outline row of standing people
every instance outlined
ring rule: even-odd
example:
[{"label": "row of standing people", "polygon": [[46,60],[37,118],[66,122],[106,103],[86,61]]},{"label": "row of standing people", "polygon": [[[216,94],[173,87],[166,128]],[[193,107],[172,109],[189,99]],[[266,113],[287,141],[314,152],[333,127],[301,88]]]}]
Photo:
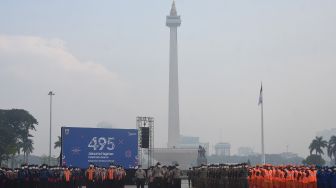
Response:
[{"label": "row of standing people", "polygon": [[178,165],[177,163],[173,165],[169,166],[163,165],[162,167],[159,162],[154,166],[150,167],[147,171],[147,172],[139,166],[135,173],[135,176],[137,188],[144,188],[145,183],[147,182],[148,184],[148,188],[181,188],[181,177],[182,173],[180,169],[179,170]]},{"label": "row of standing people", "polygon": [[259,166],[253,167],[249,169],[249,183],[251,188],[317,188],[317,171],[315,167],[299,166],[295,166],[293,165],[281,166],[263,165]]},{"label": "row of standing people", "polygon": [[317,184],[319,188],[332,188],[336,187],[336,167],[319,167],[317,173]]},{"label": "row of standing people", "polygon": [[91,164],[89,168],[85,170],[78,168],[73,168],[54,166],[50,166],[44,165],[40,166],[32,165],[24,165],[20,168],[14,169],[4,168],[0,168],[0,188],[80,188],[85,185],[88,188],[120,188],[124,187],[126,174],[125,170],[121,167],[119,167],[112,165],[108,168],[101,167],[96,167]]},{"label": "row of standing people", "polygon": [[188,178],[191,182],[191,187],[196,188],[248,188],[248,183],[247,179],[248,173],[248,167],[244,162],[243,164],[227,165],[228,164],[208,165],[204,165],[197,167],[193,167],[188,173]]}]

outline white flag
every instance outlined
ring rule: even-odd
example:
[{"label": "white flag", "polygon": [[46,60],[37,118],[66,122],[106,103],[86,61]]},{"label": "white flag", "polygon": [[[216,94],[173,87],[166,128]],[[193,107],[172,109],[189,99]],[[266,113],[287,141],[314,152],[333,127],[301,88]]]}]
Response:
[{"label": "white flag", "polygon": [[263,93],[262,88],[262,83],[261,86],[260,92],[258,105],[262,104],[263,102],[263,95],[262,91]]}]

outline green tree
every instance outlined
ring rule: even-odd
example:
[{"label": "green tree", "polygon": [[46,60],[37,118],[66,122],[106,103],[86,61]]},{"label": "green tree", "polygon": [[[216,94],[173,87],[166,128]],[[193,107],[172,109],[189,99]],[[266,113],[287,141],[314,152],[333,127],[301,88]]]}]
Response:
[{"label": "green tree", "polygon": [[61,146],[61,136],[58,136],[58,140],[54,143],[54,149],[62,147]]},{"label": "green tree", "polygon": [[22,109],[0,110],[0,161],[7,160],[10,156],[20,152],[22,150],[27,159],[29,154],[33,151],[33,142],[31,138],[33,136],[29,133],[36,130],[35,126],[38,125],[37,120],[27,111]]},{"label": "green tree", "polygon": [[323,137],[316,137],[311,143],[309,147],[310,152],[311,156],[313,152],[315,149],[315,154],[317,155],[321,155],[324,154],[323,149],[324,147],[325,149],[328,145],[328,142],[324,140],[323,141]]},{"label": "green tree", "polygon": [[336,136],[332,136],[329,141],[328,144],[327,153],[331,160],[333,160],[333,158],[336,165]]},{"label": "green tree", "polygon": [[[62,141],[61,140],[61,136],[58,136],[58,140],[54,143],[54,149],[59,148],[61,148]],[[60,157],[59,155],[56,159],[58,164],[60,163]]]},{"label": "green tree", "polygon": [[325,160],[323,159],[321,155],[313,154],[310,155],[305,159],[301,162],[305,165],[312,165],[323,166],[325,164]]},{"label": "green tree", "polygon": [[48,164],[49,158],[47,155],[42,155],[40,158],[40,163],[43,164]]},{"label": "green tree", "polygon": [[28,158],[29,154],[31,154],[34,149],[33,144],[33,140],[29,138],[26,139],[22,142],[24,143],[22,149],[24,153],[24,159],[25,163],[28,163]]},{"label": "green tree", "polygon": [[17,141],[15,131],[12,127],[8,127],[5,122],[3,113],[0,112],[0,165],[3,160],[7,160],[10,156],[10,155],[14,155],[17,151],[17,144],[16,146]]}]

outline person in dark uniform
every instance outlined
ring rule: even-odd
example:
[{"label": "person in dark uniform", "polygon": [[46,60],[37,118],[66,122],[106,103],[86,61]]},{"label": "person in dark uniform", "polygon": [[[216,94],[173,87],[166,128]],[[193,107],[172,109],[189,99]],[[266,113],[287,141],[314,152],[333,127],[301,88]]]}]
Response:
[{"label": "person in dark uniform", "polygon": [[191,180],[192,174],[191,176],[192,170],[192,168],[189,168],[187,172],[188,183],[188,187],[190,188],[191,186]]},{"label": "person in dark uniform", "polygon": [[147,170],[147,178],[148,188],[153,188],[154,187],[154,183],[153,170],[154,166],[150,166]]},{"label": "person in dark uniform", "polygon": [[33,188],[38,188],[40,183],[39,179],[39,175],[40,171],[38,165],[34,165],[32,169],[32,179],[33,183],[31,184],[33,184]]},{"label": "person in dark uniform", "polygon": [[34,184],[33,179],[33,168],[34,166],[33,165],[29,165],[28,168],[28,187],[26,188],[34,188],[34,185],[33,182]]},{"label": "person in dark uniform", "polygon": [[124,172],[122,167],[120,166],[118,166],[116,170],[115,177],[115,181],[116,179],[115,183],[115,187],[118,188],[124,187],[123,186]]},{"label": "person in dark uniform", "polygon": [[6,183],[6,178],[7,180],[6,175],[6,170],[4,168],[0,168],[0,187],[2,187],[0,188],[5,187]]},{"label": "person in dark uniform", "polygon": [[74,188],[79,188],[81,184],[81,174],[80,169],[75,167],[74,169],[73,167],[73,180]]},{"label": "person in dark uniform", "polygon": [[163,165],[162,168],[162,172],[163,176],[162,181],[162,188],[168,188],[168,184],[169,174],[170,171],[169,171],[167,166],[165,165]]},{"label": "person in dark uniform", "polygon": [[43,188],[48,188],[48,182],[49,174],[49,170],[47,169],[47,165],[45,164],[44,163],[41,167],[41,169],[39,174],[40,186],[38,187]]},{"label": "person in dark uniform", "polygon": [[27,183],[28,175],[27,167],[25,165],[21,165],[21,169],[18,172],[18,187],[21,188],[26,188],[28,187]]},{"label": "person in dark uniform", "polygon": [[54,188],[54,181],[55,183],[54,178],[54,167],[52,166],[50,166],[48,170],[48,188]]},{"label": "person in dark uniform", "polygon": [[57,166],[54,174],[56,182],[55,183],[55,187],[58,188],[62,188],[62,178],[61,180],[62,168],[58,166]]}]

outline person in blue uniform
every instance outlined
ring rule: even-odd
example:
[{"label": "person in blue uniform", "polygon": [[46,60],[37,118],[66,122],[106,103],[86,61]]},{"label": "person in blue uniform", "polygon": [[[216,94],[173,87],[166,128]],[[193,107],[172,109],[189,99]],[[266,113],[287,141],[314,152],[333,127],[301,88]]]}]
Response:
[{"label": "person in blue uniform", "polygon": [[49,171],[49,169],[48,169],[46,164],[43,164],[41,167],[39,175],[40,186],[38,187],[43,188],[48,188]]},{"label": "person in blue uniform", "polygon": [[19,186],[17,187],[22,188],[27,188],[28,186],[29,181],[29,177],[28,166],[24,165],[22,165],[20,170],[18,172],[18,178]]}]

